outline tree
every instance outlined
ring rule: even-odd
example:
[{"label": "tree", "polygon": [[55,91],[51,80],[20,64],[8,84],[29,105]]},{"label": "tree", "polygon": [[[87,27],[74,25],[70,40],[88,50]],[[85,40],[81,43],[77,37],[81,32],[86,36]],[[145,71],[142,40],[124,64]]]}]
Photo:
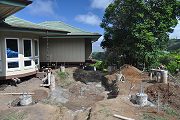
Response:
[{"label": "tree", "polygon": [[[116,56],[116,58],[120,58],[120,60],[127,64],[131,64],[135,66],[141,63],[145,63],[147,67],[148,66],[152,65],[157,59],[159,52],[166,49],[169,38],[168,32],[169,33],[173,32],[173,28],[177,25],[180,14],[180,2],[175,0],[114,0],[114,2],[107,7],[102,21],[101,26],[105,31],[104,35],[104,39],[101,44],[102,48],[106,48],[109,53],[114,53]],[[123,56],[123,58],[119,56]]]}]

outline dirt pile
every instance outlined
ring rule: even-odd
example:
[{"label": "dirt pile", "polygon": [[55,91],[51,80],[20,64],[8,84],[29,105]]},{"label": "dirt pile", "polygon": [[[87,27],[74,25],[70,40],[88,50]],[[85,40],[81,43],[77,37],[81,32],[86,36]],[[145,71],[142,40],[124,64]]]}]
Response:
[{"label": "dirt pile", "polygon": [[120,68],[121,69],[109,75],[106,75],[105,78],[109,81],[117,80],[116,79],[116,74],[122,73],[126,80],[127,80],[131,82],[136,82],[148,79],[148,77],[149,79],[148,74],[144,73],[135,67],[130,65],[124,64],[126,65],[124,65]]},{"label": "dirt pile", "polygon": [[177,86],[175,86],[171,84],[169,84],[157,83],[157,84],[149,86],[146,90],[145,92],[147,93],[150,100],[154,102],[156,102],[158,97],[158,93],[159,91],[160,101],[164,104],[168,104],[175,108],[180,109],[180,87],[176,85]]},{"label": "dirt pile", "polygon": [[141,71],[135,67],[134,67],[130,65],[126,65],[128,64],[122,66],[120,72],[121,70],[121,72],[124,76],[126,80],[133,82],[137,82],[143,80],[145,80],[147,77],[148,76]]}]

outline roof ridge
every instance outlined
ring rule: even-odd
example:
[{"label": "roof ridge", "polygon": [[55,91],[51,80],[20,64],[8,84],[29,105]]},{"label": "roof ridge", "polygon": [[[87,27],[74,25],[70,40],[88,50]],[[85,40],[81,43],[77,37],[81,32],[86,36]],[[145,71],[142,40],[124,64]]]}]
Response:
[{"label": "roof ridge", "polygon": [[70,27],[81,31],[82,32],[91,33],[93,32],[89,32],[81,29],[77,27],[75,27],[64,22],[57,20],[59,21],[48,21],[42,22],[39,24],[44,23],[57,22],[58,22]]}]

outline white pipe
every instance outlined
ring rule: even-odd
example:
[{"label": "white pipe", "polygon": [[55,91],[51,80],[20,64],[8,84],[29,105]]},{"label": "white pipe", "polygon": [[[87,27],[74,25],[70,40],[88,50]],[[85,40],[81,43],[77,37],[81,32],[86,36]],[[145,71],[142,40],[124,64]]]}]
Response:
[{"label": "white pipe", "polygon": [[119,118],[125,120],[136,120],[131,118],[130,118],[119,115],[115,114],[113,116],[117,118]]},{"label": "white pipe", "polygon": [[34,93],[0,93],[0,95],[21,95],[25,94],[32,95],[36,93]]},{"label": "white pipe", "polygon": [[48,84],[50,87],[51,81],[51,73],[48,69]]}]

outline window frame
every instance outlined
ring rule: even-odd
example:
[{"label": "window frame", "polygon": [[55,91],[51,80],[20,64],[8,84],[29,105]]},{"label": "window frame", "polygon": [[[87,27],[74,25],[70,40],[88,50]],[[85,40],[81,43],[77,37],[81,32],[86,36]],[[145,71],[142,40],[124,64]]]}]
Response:
[{"label": "window frame", "polygon": [[[24,69],[31,69],[33,66],[32,59],[33,61],[33,49],[32,45],[33,47],[32,39],[28,38],[22,38],[23,52],[23,65]],[[30,42],[31,44],[31,56],[27,57],[24,56],[24,41],[27,40],[32,41]],[[25,61],[31,61],[31,66],[25,66]]]},{"label": "window frame", "polygon": [[[39,40],[38,39],[34,39],[34,54],[35,58],[34,56],[34,62],[36,66],[39,65]],[[35,55],[36,50],[35,49],[36,45],[35,47],[35,41],[37,41],[37,48],[38,56]],[[38,62],[38,64],[36,64],[36,59]]]},{"label": "window frame", "polygon": [[[20,69],[20,42],[19,38],[15,38],[11,37],[13,38],[8,37],[6,38],[5,39],[5,47],[6,61],[6,71],[8,72],[10,72],[13,71],[11,72],[15,71],[19,71]],[[7,39],[12,39],[17,40],[18,52],[18,57],[16,58],[8,58],[7,55]],[[16,68],[8,68],[8,63],[10,62],[18,62],[19,66]]]}]

